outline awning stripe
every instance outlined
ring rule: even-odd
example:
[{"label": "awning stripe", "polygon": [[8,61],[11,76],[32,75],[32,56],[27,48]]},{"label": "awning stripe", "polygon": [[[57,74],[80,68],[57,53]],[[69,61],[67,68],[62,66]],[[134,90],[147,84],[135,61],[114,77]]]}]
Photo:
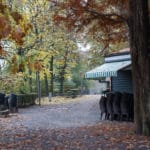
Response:
[{"label": "awning stripe", "polygon": [[106,77],[117,76],[117,71],[118,71],[130,65],[131,65],[131,61],[129,60],[127,61],[117,62],[105,63],[102,65],[93,69],[92,70],[85,73],[85,78],[92,78],[90,79],[94,78],[93,79],[102,77]]}]

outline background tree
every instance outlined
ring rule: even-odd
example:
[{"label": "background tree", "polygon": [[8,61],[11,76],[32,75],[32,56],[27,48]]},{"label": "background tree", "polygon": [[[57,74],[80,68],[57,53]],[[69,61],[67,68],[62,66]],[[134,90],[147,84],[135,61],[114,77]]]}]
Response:
[{"label": "background tree", "polygon": [[84,33],[83,35],[90,36],[102,43],[103,51],[106,51],[110,44],[112,45],[129,40],[132,57],[132,66],[134,89],[134,100],[136,132],[140,134],[150,135],[150,93],[150,61],[149,38],[149,19],[148,4],[148,0],[142,1],[144,0],[85,0],[87,1],[81,0],[69,0],[64,2],[53,1],[60,9],[54,17],[54,21],[58,22],[62,21],[66,23],[66,27],[70,29],[76,28],[76,31]]},{"label": "background tree", "polygon": [[4,49],[5,45],[5,41],[8,42],[15,42],[15,44],[22,45],[23,43],[23,39],[25,36],[27,32],[30,27],[30,25],[25,21],[27,21],[24,16],[15,11],[14,11],[10,8],[9,7],[6,3],[3,2],[6,2],[1,0],[0,3],[0,8],[1,6],[0,13],[0,25],[1,23],[0,30],[0,55],[6,56],[6,52],[7,53]]},{"label": "background tree", "polygon": [[76,64],[75,59],[78,53],[77,50],[77,46],[76,41],[72,39],[74,37],[71,37],[71,33],[69,33],[69,34],[65,32],[60,30],[59,32],[59,36],[57,33],[57,38],[58,38],[56,46],[56,48],[58,52],[55,58],[55,73],[58,80],[60,84],[59,90],[61,95],[64,91],[64,82],[67,78],[71,76],[71,70]]},{"label": "background tree", "polygon": [[[2,56],[8,62],[10,62],[11,59],[9,58],[12,58],[14,62],[16,61],[16,57],[10,57],[12,56],[13,52],[10,48],[13,47],[20,46],[23,44],[25,35],[27,34],[30,28],[30,24],[27,21],[25,16],[21,14],[17,11],[12,9],[8,4],[7,1],[0,1],[0,25],[1,23],[0,32],[0,56]],[[2,84],[7,85],[8,83],[16,83],[16,80],[13,76],[11,81],[13,82],[7,82],[6,79],[7,76],[3,73],[1,78]],[[15,63],[13,64],[14,68],[15,68],[17,64]],[[3,66],[3,72],[7,73],[6,72],[6,69],[4,72],[4,67],[6,66]],[[4,89],[8,92],[11,89],[6,89],[8,88]],[[10,81],[10,79],[9,77],[8,81]],[[12,91],[14,91],[13,88]],[[14,71],[13,69],[12,71]],[[13,84],[15,85],[17,84]],[[12,86],[14,87],[16,86]]]},{"label": "background tree", "polygon": [[[28,80],[29,84],[30,93],[34,91],[33,87],[35,86],[34,80],[35,82],[35,75],[38,75],[40,80],[36,80],[39,83],[36,85],[44,85],[45,89],[41,91],[47,95],[48,95],[49,89],[49,80],[51,80],[51,90],[53,93],[53,77],[55,73],[59,79],[60,87],[62,87],[64,81],[70,73],[71,68],[74,67],[73,57],[75,57],[75,50],[77,50],[76,46],[76,42],[67,35],[62,27],[61,28],[55,27],[52,18],[52,16],[56,10],[54,8],[53,3],[51,3],[46,0],[40,1],[42,0],[35,0],[37,1],[31,0],[27,1],[11,0],[13,1],[5,0],[10,9],[18,12],[25,15],[28,22],[30,22],[30,27],[31,25],[30,31],[24,38],[24,42],[20,45],[12,44],[11,42],[8,46],[9,48],[8,50],[10,54],[8,58],[6,59],[8,63],[8,71],[14,74],[19,73],[24,78],[25,86]],[[40,89],[39,86],[37,86],[37,89]],[[45,82],[42,81],[45,80]]]},{"label": "background tree", "polygon": [[88,94],[89,92],[89,87],[90,81],[85,79],[84,76],[85,73],[91,65],[91,62],[89,62],[89,52],[87,51],[82,51],[80,49],[78,55],[75,60],[77,64],[72,70],[71,73],[72,71],[72,80],[75,84],[75,88],[79,89],[81,95],[84,94]]}]

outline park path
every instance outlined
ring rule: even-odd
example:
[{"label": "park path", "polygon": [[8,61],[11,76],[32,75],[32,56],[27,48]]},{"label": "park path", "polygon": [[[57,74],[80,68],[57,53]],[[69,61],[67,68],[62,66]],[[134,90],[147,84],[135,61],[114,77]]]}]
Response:
[{"label": "park path", "polygon": [[104,121],[100,121],[99,116],[99,103],[100,95],[92,95],[90,96],[85,96],[79,97],[66,103],[58,103],[54,104],[52,99],[51,105],[35,106],[23,109],[19,109],[19,113],[15,114],[11,114],[9,118],[0,118],[0,150],[132,150],[150,150],[150,137],[136,135],[134,131],[134,123],[130,122]]},{"label": "park path", "polygon": [[9,118],[9,125],[7,125],[7,127],[12,128],[18,128],[22,126],[29,129],[34,129],[38,128],[47,129],[59,128],[74,127],[78,127],[88,125],[94,125],[94,124],[99,122],[100,121],[99,116],[100,116],[99,103],[100,95],[84,95],[86,96],[79,97],[77,98],[73,101],[66,103],[55,104],[51,105],[33,106],[28,108],[20,109],[19,108],[19,113]]}]

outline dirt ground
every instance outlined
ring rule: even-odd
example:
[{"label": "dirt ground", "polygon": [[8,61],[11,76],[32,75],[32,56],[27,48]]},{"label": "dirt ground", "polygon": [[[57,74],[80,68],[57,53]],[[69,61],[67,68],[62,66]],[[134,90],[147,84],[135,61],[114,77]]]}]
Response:
[{"label": "dirt ground", "polygon": [[87,96],[78,97],[74,99],[69,99],[58,97],[53,98],[50,103],[47,98],[43,99],[42,106],[34,106],[27,108],[19,109],[19,113],[15,114],[11,114],[8,118],[0,118],[0,150],[150,150],[150,137],[139,136],[134,133],[134,123],[130,122],[102,121],[100,120],[100,116],[99,103],[100,95],[85,95]]},{"label": "dirt ground", "polygon": [[50,102],[45,97],[42,102],[42,106],[37,106],[39,105],[33,106],[28,108],[20,109],[18,114],[11,115],[11,117],[9,117],[9,123],[7,126],[10,128],[15,128],[13,127],[20,128],[18,127],[23,126],[26,128],[33,129],[38,128],[49,129],[56,128],[73,127],[77,127],[87,125],[91,125],[99,122],[99,116],[100,112],[99,107],[99,103],[100,95],[85,95],[87,96],[78,97],[75,99],[66,98],[58,97],[54,97]]}]

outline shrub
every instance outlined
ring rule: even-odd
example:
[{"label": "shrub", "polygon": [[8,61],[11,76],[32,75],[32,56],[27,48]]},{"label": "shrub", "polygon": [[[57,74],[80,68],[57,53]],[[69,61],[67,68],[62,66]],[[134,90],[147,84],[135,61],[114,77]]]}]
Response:
[{"label": "shrub", "polygon": [[73,98],[77,97],[77,96],[79,93],[79,89],[71,89],[69,90],[65,93],[66,97],[69,97]]},{"label": "shrub", "polygon": [[30,106],[35,104],[35,101],[37,97],[37,94],[19,94],[17,95],[18,103],[18,107],[25,107]]}]

